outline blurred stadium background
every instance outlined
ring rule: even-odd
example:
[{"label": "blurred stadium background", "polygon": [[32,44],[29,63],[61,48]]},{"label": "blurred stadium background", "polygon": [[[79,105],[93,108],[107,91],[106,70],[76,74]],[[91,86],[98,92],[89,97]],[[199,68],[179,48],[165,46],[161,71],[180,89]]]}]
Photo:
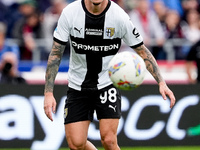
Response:
[{"label": "blurred stadium background", "polygon": [[[139,88],[132,92],[128,92],[122,91],[123,99],[123,115],[118,133],[119,139],[119,144],[126,150],[130,150],[126,147],[133,147],[129,149],[154,149],[163,150],[167,149],[184,150],[195,150],[200,149],[200,130],[199,105],[200,89],[199,84],[190,84],[185,66],[187,55],[192,45],[200,40],[200,17],[199,12],[200,4],[200,0],[115,0],[130,16],[133,22],[139,29],[144,38],[144,42],[156,58],[164,78],[176,95],[177,103],[171,111],[168,107],[169,101],[163,102],[158,92],[158,88],[152,76],[147,72],[144,82]],[[67,44],[65,53],[62,60],[56,81],[55,94],[58,100],[58,110],[55,116],[56,120],[53,124],[46,119],[43,113],[43,93],[45,73],[48,55],[50,51],[52,43],[52,34],[59,16],[63,8],[74,0],[0,0],[0,57],[1,63],[3,54],[8,51],[16,54],[17,58],[13,65],[16,65],[18,75],[25,79],[26,84],[16,84],[1,82],[0,87],[0,149],[10,150],[10,148],[21,149],[25,148],[34,150],[55,149],[62,147],[67,147],[64,137],[62,122],[62,105],[67,87],[67,78],[69,51],[69,44]],[[90,128],[89,139],[98,146],[101,146],[98,134],[99,133],[97,121],[94,121]],[[197,70],[195,62],[191,70],[192,79],[197,77]],[[122,42],[122,50],[130,50]],[[139,21],[133,18],[142,20],[141,24],[138,24]],[[145,101],[152,98],[152,102]],[[147,10],[143,12],[139,9]],[[158,22],[157,26],[154,22]]]},{"label": "blurred stadium background", "polygon": [[[140,1],[136,0],[116,0],[117,3],[130,15],[132,20],[144,38],[145,45],[150,49],[157,60],[165,78],[170,83],[188,83],[188,78],[185,69],[185,63],[188,51],[189,51],[190,47],[200,39],[200,32],[198,27],[199,17],[199,0],[144,0]],[[48,56],[52,45],[52,35],[56,25],[59,16],[63,8],[73,1],[71,0],[67,1],[63,0],[0,0],[0,6],[1,10],[0,17],[0,32],[1,36],[0,51],[0,58],[5,51],[12,51],[17,55],[18,59],[17,65],[19,73],[26,79],[29,84],[44,84],[44,74]],[[66,83],[66,76],[68,68],[69,49],[69,45],[68,43],[66,49],[60,69],[57,83]],[[144,83],[153,83],[151,76],[147,75]],[[195,66],[192,70],[192,77],[196,78],[196,69]],[[130,49],[122,43],[121,50],[125,50]]]}]

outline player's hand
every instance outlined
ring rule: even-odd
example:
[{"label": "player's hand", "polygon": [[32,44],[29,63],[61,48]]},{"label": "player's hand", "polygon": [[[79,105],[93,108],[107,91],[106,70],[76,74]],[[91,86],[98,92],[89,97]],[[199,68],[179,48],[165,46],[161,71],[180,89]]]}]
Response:
[{"label": "player's hand", "polygon": [[55,113],[56,111],[56,101],[52,93],[45,93],[44,102],[44,110],[47,117],[52,121],[53,121],[52,112]]},{"label": "player's hand", "polygon": [[173,93],[168,87],[165,82],[160,82],[159,85],[159,89],[162,96],[165,101],[167,99],[167,95],[169,97],[171,102],[170,103],[170,108],[171,108],[175,105],[175,101],[176,101],[175,97]]},{"label": "player's hand", "polygon": [[196,84],[197,82],[197,80],[195,79],[188,79],[189,83],[192,84]]}]

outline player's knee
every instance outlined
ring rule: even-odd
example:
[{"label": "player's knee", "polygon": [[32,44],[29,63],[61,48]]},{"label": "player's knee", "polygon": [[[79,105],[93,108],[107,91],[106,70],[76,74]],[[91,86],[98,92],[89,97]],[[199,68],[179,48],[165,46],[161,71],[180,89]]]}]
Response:
[{"label": "player's knee", "polygon": [[101,137],[101,141],[103,146],[107,148],[111,148],[112,150],[112,147],[115,147],[117,143],[116,139],[117,138],[111,135],[110,136],[106,135],[108,136]]},{"label": "player's knee", "polygon": [[79,142],[75,141],[77,142],[68,142],[68,146],[70,149],[71,150],[83,150],[85,147],[86,143],[84,142]]}]

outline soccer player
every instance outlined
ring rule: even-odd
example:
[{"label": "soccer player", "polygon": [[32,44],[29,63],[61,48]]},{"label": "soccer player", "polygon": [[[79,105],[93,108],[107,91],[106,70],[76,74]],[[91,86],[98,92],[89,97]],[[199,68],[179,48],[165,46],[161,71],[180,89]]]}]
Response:
[{"label": "soccer player", "polygon": [[148,49],[144,46],[142,38],[130,20],[129,16],[115,3],[109,0],[78,0],[65,7],[58,21],[58,24],[54,32],[54,40],[51,52],[49,56],[46,74],[46,81],[44,95],[44,107],[45,113],[50,120],[53,121],[52,112],[55,113],[56,109],[56,101],[53,94],[54,82],[66,43],[69,41],[71,46],[69,70],[68,73],[69,89],[67,93],[67,99],[65,105],[65,132],[68,145],[70,149],[85,150],[96,150],[95,146],[87,140],[87,134],[89,125],[93,118],[94,109],[96,111],[99,124],[101,139],[102,144],[105,150],[118,150],[120,149],[117,143],[117,129],[121,112],[121,98],[119,91],[113,86],[108,74],[108,64],[111,59],[118,51],[122,40],[129,46],[133,48],[145,61],[147,69],[153,76],[158,83],[160,92],[164,99],[166,99],[168,95],[171,101],[170,106],[171,108],[175,103],[175,98],[173,92],[169,89],[161,75],[157,64],[154,58]]},{"label": "soccer player", "polygon": [[[186,58],[186,72],[188,76],[188,79],[189,83],[193,84],[198,83],[199,85],[200,81],[200,57],[199,53],[200,45],[200,40],[193,45],[191,47]],[[196,67],[197,69],[197,77],[195,78],[192,77],[192,71],[193,67]],[[196,62],[196,66],[195,64]]]}]

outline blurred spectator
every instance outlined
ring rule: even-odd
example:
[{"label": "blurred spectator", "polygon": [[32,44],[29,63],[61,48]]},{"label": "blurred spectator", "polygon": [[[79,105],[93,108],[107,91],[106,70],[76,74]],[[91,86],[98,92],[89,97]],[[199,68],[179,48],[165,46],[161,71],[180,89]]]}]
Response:
[{"label": "blurred spectator", "polygon": [[15,31],[14,27],[18,25],[24,21],[26,16],[27,16],[33,13],[36,9],[36,4],[35,0],[23,0],[21,1],[19,3],[19,1],[12,4],[13,5],[8,6],[8,11],[6,16],[7,22],[8,27],[9,29],[7,33],[7,37],[11,38],[15,38],[15,34],[17,33],[14,33],[19,31]]},{"label": "blurred spectator", "polygon": [[0,17],[0,21],[5,22],[6,22],[6,18],[7,8],[0,0],[0,11],[1,9]]},{"label": "blurred spectator", "polygon": [[155,0],[153,3],[153,8],[156,14],[157,15],[162,26],[163,27],[165,23],[165,20],[168,8],[167,8],[162,0]]},{"label": "blurred spectator", "polygon": [[[144,38],[144,42],[148,45],[156,59],[165,59],[165,48],[163,51],[163,44],[166,46],[165,35],[163,39],[163,33],[165,33],[167,39],[185,38],[191,42],[196,43],[199,38],[200,34],[197,30],[196,25],[197,10],[200,11],[200,0],[112,0],[119,4],[124,10],[128,12],[131,10],[130,15],[134,24],[140,31]],[[6,37],[11,38],[15,38],[22,42],[20,44],[21,60],[30,60],[33,58],[32,54],[34,51],[34,56],[40,51],[42,53],[40,59],[45,60],[47,59],[50,48],[45,43],[42,47],[44,40],[48,42],[52,40],[52,34],[57,22],[59,16],[62,10],[66,5],[75,0],[0,0],[0,21],[6,23],[8,28],[7,32]],[[170,14],[167,10],[172,10],[177,12],[179,19],[178,27],[173,29],[172,25],[168,25],[171,23],[165,23],[165,21],[170,20],[165,18]],[[186,55],[190,47],[177,46],[173,47],[173,44],[178,45],[178,43],[171,43],[171,44],[175,51],[178,59],[185,59]],[[38,24],[34,27],[29,26],[27,22],[34,19],[29,19],[35,12],[39,12],[45,13],[43,17],[42,14],[39,15]],[[159,26],[161,26],[157,24],[158,20],[162,26],[165,32],[161,31]],[[66,50],[64,56],[68,55],[70,51]],[[37,40],[37,39],[45,38],[42,42]],[[183,25],[183,21],[180,19],[184,19],[185,23]],[[172,18],[170,22],[174,22]],[[41,30],[41,23],[43,28]],[[142,4],[144,6],[139,6]],[[154,11],[151,10],[152,7]],[[69,46],[67,44],[67,49]],[[41,18],[44,17],[44,20]],[[35,51],[36,48],[38,51]]]},{"label": "blurred spectator", "polygon": [[[55,29],[56,28],[58,19],[63,9],[67,6],[67,2],[64,0],[51,0],[51,7],[48,8],[44,13],[43,28],[45,40],[48,42],[46,43],[52,43],[53,41],[53,32]],[[67,43],[66,49],[68,49],[64,51],[64,53],[63,57],[67,57],[68,59],[69,53],[69,43]],[[48,53],[49,53],[51,49],[51,45],[47,44],[45,45]]]},{"label": "blurred spectator", "polygon": [[184,31],[187,39],[192,43],[194,44],[195,43],[200,39],[200,30],[198,26],[199,18],[199,14],[197,10],[196,9],[192,9],[190,10],[189,10],[186,16],[186,23],[184,27]]},{"label": "blurred spectator", "polygon": [[[189,83],[193,83],[192,84],[196,83],[200,83],[200,40],[192,46],[190,50],[186,59],[186,72],[188,76]],[[195,73],[193,72],[192,72],[194,68],[196,68],[197,66],[197,77],[195,78],[192,73]],[[194,62],[195,60],[195,64]]]},{"label": "blurred spectator", "polygon": [[[53,40],[53,32],[57,24],[58,19],[63,9],[67,4],[65,0],[51,0],[51,5],[52,3],[51,7],[48,8],[44,13],[43,27],[44,35],[46,40],[51,43]],[[50,50],[50,47],[47,48]]]},{"label": "blurred spectator", "polygon": [[[165,40],[164,31],[160,22],[155,12],[150,9],[150,4],[148,0],[139,0],[137,3],[137,7],[131,11],[130,11],[129,15],[132,21],[142,36],[143,36],[144,40],[145,43],[152,52],[155,58],[158,59],[165,59],[164,54],[164,52],[162,48],[163,45]],[[153,43],[153,47],[152,45]]]},{"label": "blurred spectator", "polygon": [[23,18],[19,21],[17,23],[14,27],[13,37],[19,39],[20,39],[21,43],[20,44],[20,59],[23,60],[32,60],[32,56],[33,52],[36,48],[36,46],[35,39],[39,39],[43,38],[42,25],[42,16],[40,12],[38,11],[34,11],[29,14],[29,13]]},{"label": "blurred spectator", "polygon": [[39,10],[44,13],[48,7],[49,8],[51,5],[51,1],[53,0],[36,0],[38,5],[37,5]]},{"label": "blurred spectator", "polygon": [[[200,83],[200,40],[192,46],[190,50],[186,59],[186,72],[188,76],[189,83]],[[194,68],[195,65],[197,68],[197,76],[198,77],[194,78],[192,72]],[[194,62],[195,60],[195,64]]]},{"label": "blurred spectator", "polygon": [[173,38],[183,38],[185,37],[181,26],[181,20],[180,16],[177,12],[173,10],[169,10],[167,13],[165,21],[165,35],[168,39]]},{"label": "blurred spectator", "polygon": [[16,54],[17,58],[19,58],[19,47],[15,44],[7,41],[6,39],[6,35],[7,27],[5,23],[0,22],[0,57],[6,52],[12,52]]},{"label": "blurred spectator", "polygon": [[[168,9],[177,11],[180,16],[184,15],[183,14],[183,10],[181,2],[181,0],[159,0],[163,2]],[[153,3],[158,0],[150,0],[152,4]]]},{"label": "blurred spectator", "polygon": [[184,11],[182,12],[184,12],[183,15],[182,19],[184,20],[188,20],[185,18],[187,18],[187,14],[189,10],[198,10],[199,9],[199,5],[200,5],[198,1],[199,0],[182,0],[182,6]]},{"label": "blurred spectator", "polygon": [[183,14],[183,9],[181,4],[181,0],[164,0],[165,4],[168,8],[169,9],[177,11],[177,12],[181,17]]},{"label": "blurred spectator", "polygon": [[[165,34],[166,38],[171,40],[180,39],[185,39],[184,31],[183,31],[181,19],[180,15],[176,12],[178,11],[172,10],[168,10],[165,21],[165,28],[164,26]],[[180,45],[184,44],[182,43],[175,43],[174,47],[173,45],[173,50],[175,54],[175,59],[185,59],[185,55],[183,53],[183,48],[184,47],[178,45]],[[172,40],[171,43],[172,44],[174,44]],[[179,44],[177,45],[175,44]]]},{"label": "blurred spectator", "polygon": [[1,56],[0,67],[0,83],[7,84],[21,84],[26,83],[25,79],[22,77],[20,75],[18,71],[18,60],[16,54],[12,52],[6,52]]},{"label": "blurred spectator", "polygon": [[26,17],[27,16],[28,16],[33,13],[36,9],[37,8],[37,4],[35,0],[23,0],[23,1],[19,3],[19,10],[22,15]]},{"label": "blurred spectator", "polygon": [[[189,83],[200,83],[200,38],[199,41],[192,46],[186,58],[186,72],[188,76]],[[195,73],[193,72],[192,72],[194,67],[197,68],[197,76],[195,79],[192,73]],[[200,17],[199,19],[199,31],[200,29]]]},{"label": "blurred spectator", "polygon": [[10,6],[20,1],[24,1],[22,0],[1,0],[2,3],[6,6]]}]

